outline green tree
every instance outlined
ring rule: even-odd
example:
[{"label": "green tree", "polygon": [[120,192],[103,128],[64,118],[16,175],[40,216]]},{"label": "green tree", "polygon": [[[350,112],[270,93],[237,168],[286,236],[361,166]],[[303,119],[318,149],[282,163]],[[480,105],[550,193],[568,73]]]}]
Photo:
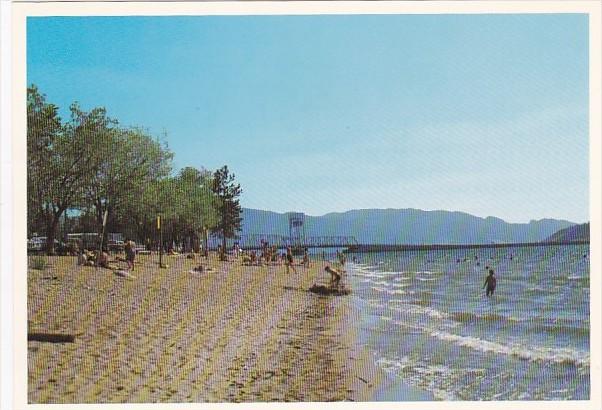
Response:
[{"label": "green tree", "polygon": [[58,107],[46,102],[46,97],[40,93],[37,86],[33,85],[27,89],[27,211],[28,233],[45,230],[44,217],[44,206],[47,201],[48,195],[46,182],[50,179],[52,172],[48,162],[52,152],[54,143],[62,132],[61,120],[58,114]]},{"label": "green tree", "polygon": [[[105,211],[108,216],[108,225],[113,226],[118,224],[117,212],[122,222],[127,222],[129,215],[118,210],[126,210],[131,212],[137,208],[143,211],[149,212],[148,206],[153,205],[143,203],[144,199],[152,202],[152,198],[145,194],[153,185],[157,181],[170,174],[173,155],[168,148],[139,128],[124,129],[115,127],[100,138],[94,141],[96,148],[101,157],[100,165],[94,175],[85,193],[88,206],[93,208],[99,229],[101,228]],[[140,217],[140,212],[134,212]]]},{"label": "green tree", "polygon": [[200,170],[190,167],[186,167],[180,171],[174,181],[174,195],[176,200],[171,203],[176,207],[175,213],[174,232],[177,240],[188,238],[193,240],[203,238],[205,230],[214,228],[217,224],[219,219],[217,211],[218,203],[217,197],[212,190],[212,177],[210,172],[205,170]]},{"label": "green tree", "polygon": [[[56,107],[45,103],[45,98],[33,85],[28,91],[28,152],[28,168],[31,193],[29,206],[38,214],[43,222],[47,238],[46,249],[47,254],[54,254],[54,242],[61,217],[67,209],[76,207],[82,203],[84,189],[88,185],[99,164],[99,157],[92,141],[100,134],[105,133],[110,122],[103,109],[96,109],[88,113],[81,112],[74,103],[71,107],[71,121],[67,124],[60,127],[60,120],[56,114]],[[46,115],[40,117],[40,111]]]},{"label": "green tree", "polygon": [[222,237],[222,250],[221,259],[225,259],[226,241],[227,238],[234,238],[241,229],[242,217],[242,209],[239,201],[239,197],[242,192],[240,185],[235,183],[235,175],[230,173],[226,165],[213,173],[212,190],[218,199],[217,210],[219,218],[214,230]]}]

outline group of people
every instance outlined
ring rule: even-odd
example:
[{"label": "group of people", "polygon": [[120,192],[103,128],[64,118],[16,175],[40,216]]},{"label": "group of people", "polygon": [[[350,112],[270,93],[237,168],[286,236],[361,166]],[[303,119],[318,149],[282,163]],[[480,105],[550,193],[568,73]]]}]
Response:
[{"label": "group of people", "polygon": [[[109,255],[106,250],[98,251],[89,251],[86,249],[82,249],[77,256],[77,264],[84,266],[96,266],[109,269],[116,269],[116,267],[110,265]],[[135,242],[126,239],[124,247],[125,255],[125,260],[128,270],[133,270],[136,253]],[[121,260],[118,257],[117,260]]]},{"label": "group of people", "polygon": [[[239,248],[235,248],[234,253],[235,257],[241,258],[243,264],[248,266],[253,265],[261,266],[266,265],[280,265],[284,264],[287,268],[287,273],[289,273],[291,268],[296,274],[295,261],[293,255],[292,249],[289,245],[284,253],[279,252],[277,246],[270,246],[265,242],[259,252],[255,250],[250,250],[246,251]],[[310,267],[310,262],[309,254],[307,248],[305,248],[301,265],[305,267]]]},{"label": "group of people", "polygon": [[[278,252],[277,246],[271,246],[266,242],[261,242],[261,250],[259,253],[255,250],[245,251],[236,245],[234,251],[234,255],[241,258],[243,265],[249,266],[254,265],[261,266],[265,264],[280,265],[285,264],[287,274],[293,273],[298,274],[296,266],[302,266],[306,268],[310,267],[310,262],[309,251],[307,247],[303,249],[303,255],[300,263],[296,263],[292,247],[288,245],[284,253]],[[338,287],[340,283],[343,271],[332,267],[326,264],[325,271],[331,275],[330,284],[331,287]],[[345,266],[346,258],[343,252],[337,252],[337,260],[341,266]]]}]

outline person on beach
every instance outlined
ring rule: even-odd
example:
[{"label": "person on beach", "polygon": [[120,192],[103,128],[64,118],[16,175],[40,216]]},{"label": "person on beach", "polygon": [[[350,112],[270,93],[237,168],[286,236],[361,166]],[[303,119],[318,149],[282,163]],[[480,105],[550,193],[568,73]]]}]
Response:
[{"label": "person on beach", "polygon": [[107,252],[105,251],[100,251],[97,260],[98,258],[98,266],[104,268],[110,268],[109,263],[109,256]]},{"label": "person on beach", "polygon": [[85,249],[82,249],[79,254],[77,260],[77,264],[83,266],[87,264],[87,260],[86,251]]},{"label": "person on beach", "polygon": [[341,266],[342,267],[344,268],[346,261],[346,257],[344,253],[342,252],[337,251],[337,257],[339,262]]},{"label": "person on beach", "polygon": [[494,271],[493,269],[489,269],[489,274],[487,277],[483,286],[483,288],[487,287],[486,292],[486,296],[488,297],[492,296],[495,290],[496,286],[496,279],[494,275]]},{"label": "person on beach", "polygon": [[309,259],[308,248],[306,248],[304,249],[303,262],[303,266],[307,268],[308,268],[310,264]]},{"label": "person on beach", "polygon": [[296,269],[294,266],[294,262],[291,246],[287,247],[286,258],[285,262],[287,275],[288,274],[290,273],[290,269],[291,267],[293,271],[296,275],[297,273]]},{"label": "person on beach", "polygon": [[330,273],[331,276],[330,285],[331,288],[338,288],[342,275],[342,273],[336,269],[332,268],[328,265],[326,265],[325,270],[326,272]]},{"label": "person on beach", "polygon": [[125,247],[124,248],[126,256],[126,261],[128,266],[128,270],[132,270],[134,269],[135,251],[135,243],[132,241],[128,239],[125,243]]}]

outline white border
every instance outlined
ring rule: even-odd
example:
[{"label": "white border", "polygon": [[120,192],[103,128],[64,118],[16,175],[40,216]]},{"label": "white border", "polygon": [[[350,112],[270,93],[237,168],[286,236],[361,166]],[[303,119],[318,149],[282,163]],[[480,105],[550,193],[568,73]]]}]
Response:
[{"label": "white border", "polygon": [[0,408],[11,408],[13,387],[12,381],[13,355],[12,335],[13,321],[13,287],[11,235],[13,231],[12,220],[12,172],[11,154],[12,149],[10,129],[11,123],[11,86],[10,79],[11,61],[10,57],[11,45],[11,2],[0,1],[0,109],[0,179],[1,183],[0,192],[0,226],[1,230],[0,243],[0,342],[0,362],[1,366],[0,373]]},{"label": "white border", "polygon": [[[235,404],[155,404],[27,405],[27,379],[26,304],[26,273],[24,269],[26,257],[25,247],[14,247],[12,251],[19,270],[14,270],[14,303],[15,315],[13,340],[15,357],[14,380],[14,405],[18,409],[67,408],[187,409],[230,408],[341,408],[383,409],[387,408],[430,409],[448,408],[453,409],[498,408],[543,409],[555,408],[587,410],[602,409],[601,380],[601,352],[602,340],[600,336],[602,283],[601,279],[602,221],[602,187],[601,96],[600,24],[601,4],[597,1],[565,2],[561,1],[547,2],[470,2],[440,1],[436,2],[230,2],[183,3],[167,2],[134,3],[114,2],[13,3],[12,52],[12,134],[13,186],[22,188],[13,192],[13,210],[26,210],[25,179],[26,172],[25,151],[25,94],[26,87],[25,16],[63,15],[68,16],[99,15],[111,16],[122,15],[248,15],[379,14],[438,14],[529,13],[588,13],[590,17],[590,214],[592,235],[591,240],[591,340],[590,351],[591,397],[590,401],[550,402],[497,402],[357,403]],[[25,243],[25,212],[14,214],[13,243]],[[11,210],[5,206],[3,212]]]}]

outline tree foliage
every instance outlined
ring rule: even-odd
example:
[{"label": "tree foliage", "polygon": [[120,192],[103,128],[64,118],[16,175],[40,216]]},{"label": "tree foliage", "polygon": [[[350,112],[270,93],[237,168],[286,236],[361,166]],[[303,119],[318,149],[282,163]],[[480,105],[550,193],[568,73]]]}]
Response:
[{"label": "tree foliage", "polygon": [[45,102],[45,96],[41,95],[36,87],[30,87],[28,91],[28,178],[31,190],[28,206],[43,224],[47,239],[46,251],[51,255],[54,251],[54,242],[58,225],[61,217],[67,209],[76,207],[81,204],[82,194],[99,164],[98,155],[90,141],[95,139],[105,131],[108,122],[104,109],[97,109],[86,115],[79,113],[75,105],[71,107],[72,119],[67,125],[61,125],[56,106]]},{"label": "tree foliage", "polygon": [[242,192],[240,185],[235,183],[235,175],[230,173],[227,166],[225,164],[223,167],[215,171],[213,175],[212,190],[218,199],[217,210],[219,216],[219,220],[214,230],[222,239],[222,251],[226,250],[226,239],[235,237],[241,228],[242,218],[242,209],[239,201],[239,197]]},{"label": "tree foliage", "polygon": [[62,127],[57,106],[47,103],[45,96],[40,93],[37,87],[33,86],[27,89],[27,157],[28,167],[27,182],[28,186],[27,195],[28,206],[27,219],[30,232],[45,229],[43,224],[44,210],[44,205],[48,198],[48,191],[46,183],[52,176],[52,170],[47,161],[51,156],[55,142],[62,132]]},{"label": "tree foliage", "polygon": [[232,237],[240,227],[240,207],[238,200],[241,190],[225,167],[213,173],[204,169],[185,167],[177,175],[172,174],[173,155],[166,145],[141,128],[123,127],[102,108],[83,111],[77,103],[71,104],[69,121],[62,124],[58,107],[46,101],[46,97],[33,85],[27,90],[28,218],[28,233],[42,231],[47,235],[47,252],[51,254],[61,218],[66,212],[78,214],[78,223],[70,224],[84,230],[100,232],[104,214],[108,215],[107,232],[123,232],[128,236],[150,244],[158,244],[156,217],[161,214],[166,241],[199,240],[206,230],[216,230],[226,237]]}]

